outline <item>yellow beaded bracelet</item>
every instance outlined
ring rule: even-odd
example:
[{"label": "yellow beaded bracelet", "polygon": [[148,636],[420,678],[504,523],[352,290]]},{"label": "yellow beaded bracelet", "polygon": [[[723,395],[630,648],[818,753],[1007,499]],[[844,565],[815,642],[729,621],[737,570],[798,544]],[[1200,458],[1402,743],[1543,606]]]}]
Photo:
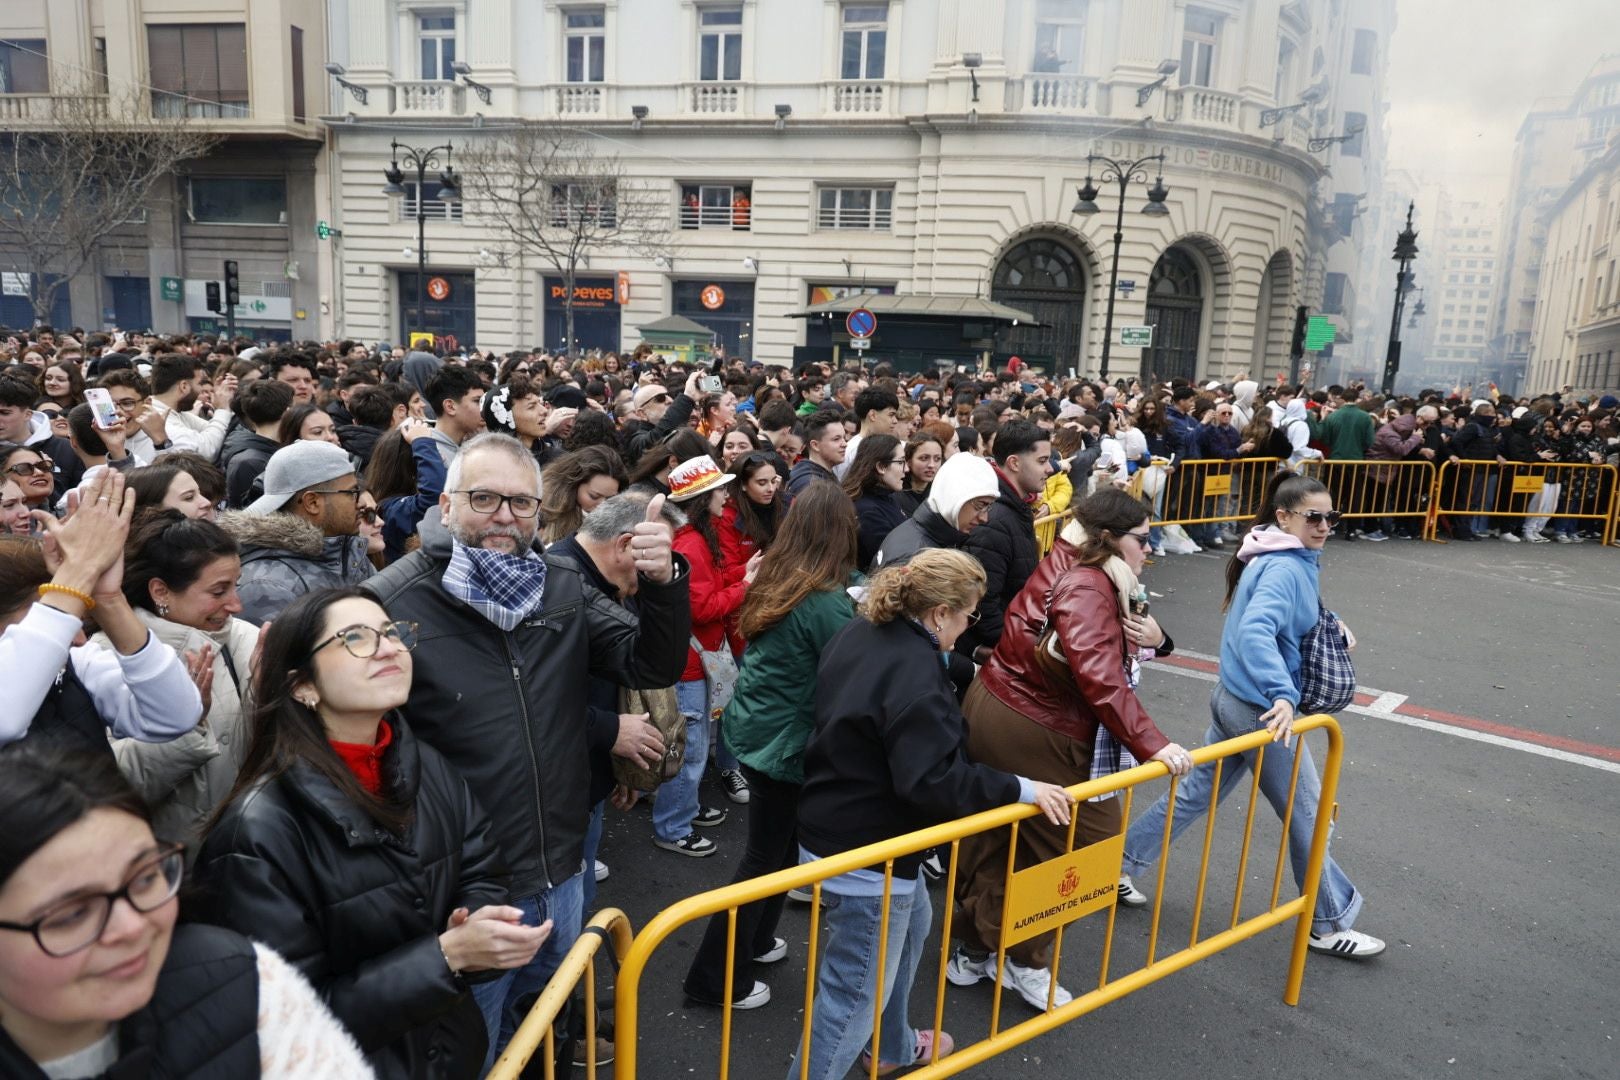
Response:
[{"label": "yellow beaded bracelet", "polygon": [[93,610],[96,605],[94,598],[89,594],[77,589],[53,583],[47,583],[39,586],[37,591],[43,599],[49,592],[59,592],[78,600],[84,604],[87,611]]}]

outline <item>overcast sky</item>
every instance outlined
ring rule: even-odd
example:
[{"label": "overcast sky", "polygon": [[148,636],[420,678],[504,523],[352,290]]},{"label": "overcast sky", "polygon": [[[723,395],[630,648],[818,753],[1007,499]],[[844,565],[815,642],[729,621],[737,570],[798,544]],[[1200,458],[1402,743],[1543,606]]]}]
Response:
[{"label": "overcast sky", "polygon": [[1620,52],[1620,21],[1615,0],[1542,0],[1528,4],[1503,0],[1397,0],[1397,26],[1391,42],[1388,78],[1389,167],[1410,170],[1425,179],[1442,182],[1455,196],[1496,202],[1504,198],[1516,131],[1536,97],[1572,92],[1601,53]]}]

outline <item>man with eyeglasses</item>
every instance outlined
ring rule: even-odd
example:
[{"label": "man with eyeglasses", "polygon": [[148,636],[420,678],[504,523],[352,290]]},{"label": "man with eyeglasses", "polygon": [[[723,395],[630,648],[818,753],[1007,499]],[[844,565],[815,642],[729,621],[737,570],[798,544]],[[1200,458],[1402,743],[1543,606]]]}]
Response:
[{"label": "man with eyeglasses", "polygon": [[262,475],[264,494],[240,512],[221,515],[218,522],[242,547],[238,595],[243,606],[240,617],[257,625],[271,620],[298,596],[323,588],[358,584],[371,576],[374,569],[366,557],[366,539],[360,536],[358,505],[361,489],[348,454],[334,443],[302,440],[278,449],[270,458]]},{"label": "man with eyeglasses", "polygon": [[[691,625],[686,565],[672,554],[672,528],[662,519],[664,498],[654,497],[627,535],[640,618],[603,593],[573,557],[538,551],[540,470],[532,454],[511,436],[487,432],[464,443],[451,463],[439,507],[419,524],[420,546],[365,585],[393,617],[418,623],[420,640],[406,713],[416,735],[435,747],[461,771],[491,816],[498,843],[511,872],[510,903],[524,910],[526,924],[553,920],[553,932],[530,965],[473,987],[491,1034],[487,1068],[515,1030],[525,998],[542,988],[581,931],[583,919],[583,851],[590,811],[589,690],[592,676],[642,690],[672,686],[683,674]],[[612,1060],[610,1045],[597,1054],[599,1064]]]}]

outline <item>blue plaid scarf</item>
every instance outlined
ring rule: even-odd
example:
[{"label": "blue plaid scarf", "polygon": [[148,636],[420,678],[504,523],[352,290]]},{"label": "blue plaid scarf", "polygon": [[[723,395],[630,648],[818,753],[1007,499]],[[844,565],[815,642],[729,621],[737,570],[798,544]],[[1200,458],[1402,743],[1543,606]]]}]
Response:
[{"label": "blue plaid scarf", "polygon": [[442,579],[442,586],[448,594],[464,602],[502,630],[510,632],[540,607],[543,600],[546,563],[532,551],[519,555],[466,546],[456,539],[452,544],[452,555]]}]

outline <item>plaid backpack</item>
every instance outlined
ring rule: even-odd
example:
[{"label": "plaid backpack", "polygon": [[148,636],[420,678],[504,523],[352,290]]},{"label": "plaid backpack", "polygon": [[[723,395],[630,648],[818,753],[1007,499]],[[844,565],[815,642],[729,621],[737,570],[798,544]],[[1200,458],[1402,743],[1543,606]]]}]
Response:
[{"label": "plaid backpack", "polygon": [[1336,616],[1319,603],[1319,619],[1301,640],[1301,714],[1338,712],[1353,703],[1356,681],[1354,667],[1349,653],[1347,641]]}]

